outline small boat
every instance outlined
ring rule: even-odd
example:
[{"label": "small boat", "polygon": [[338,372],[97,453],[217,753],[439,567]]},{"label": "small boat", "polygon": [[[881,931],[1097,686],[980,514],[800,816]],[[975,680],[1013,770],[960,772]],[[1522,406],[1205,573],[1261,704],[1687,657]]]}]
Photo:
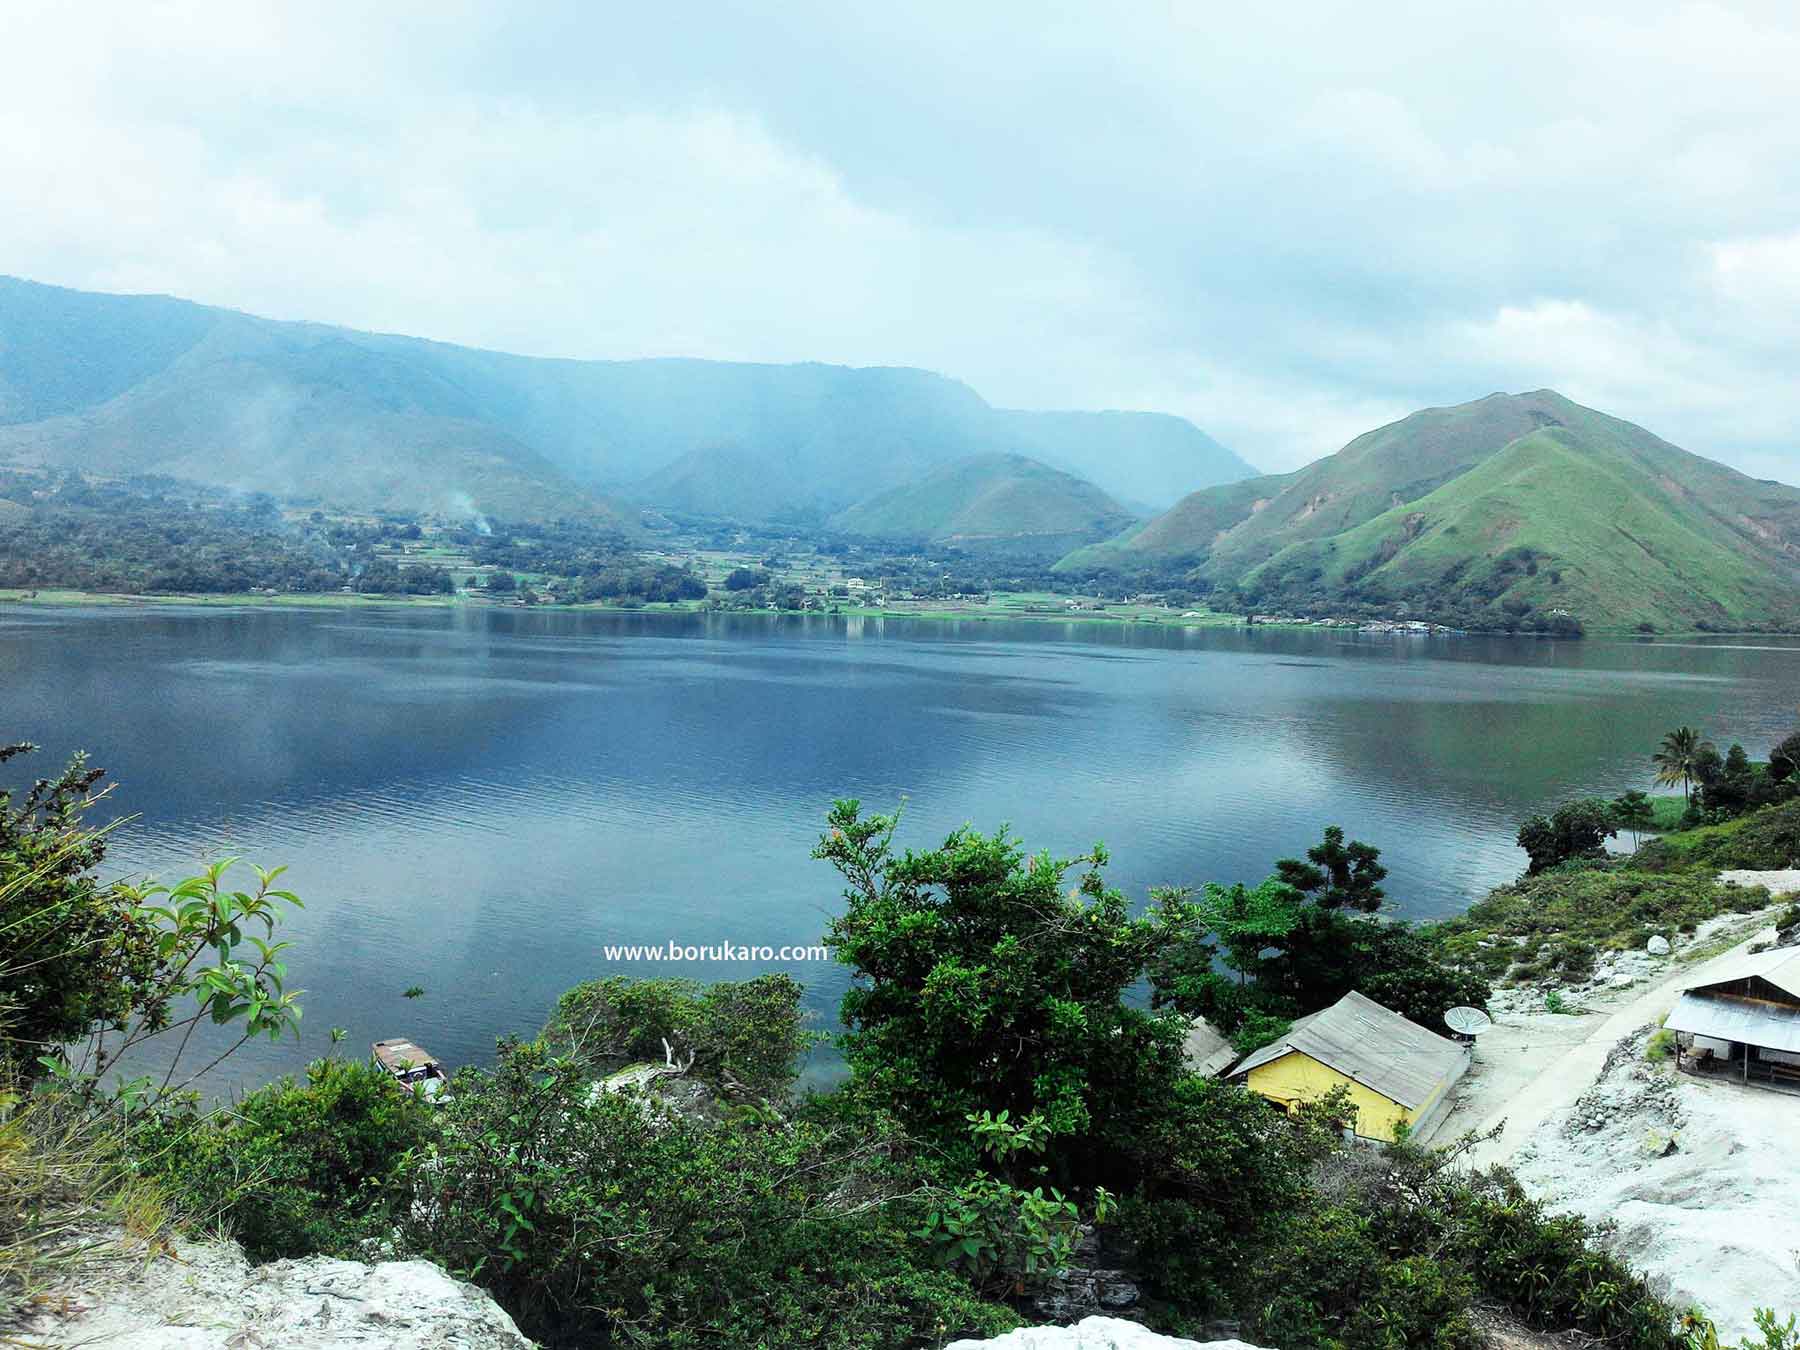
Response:
[{"label": "small boat", "polygon": [[399,1083],[427,1102],[436,1103],[447,1099],[448,1075],[441,1062],[421,1047],[406,1039],[395,1038],[374,1042],[372,1048],[372,1059]]}]

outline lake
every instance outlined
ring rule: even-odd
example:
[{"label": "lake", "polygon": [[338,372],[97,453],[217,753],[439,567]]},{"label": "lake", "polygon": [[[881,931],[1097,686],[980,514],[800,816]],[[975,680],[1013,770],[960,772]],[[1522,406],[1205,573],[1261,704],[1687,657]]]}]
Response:
[{"label": "lake", "polygon": [[831,799],[852,795],[881,810],[906,801],[905,842],[930,847],[959,822],[1011,827],[1029,846],[1069,854],[1105,841],[1111,881],[1138,899],[1154,884],[1260,879],[1335,823],[1382,849],[1394,910],[1413,919],[1452,914],[1524,866],[1512,839],[1519,817],[1552,799],[1648,786],[1648,756],[1665,730],[1684,721],[1760,755],[1795,724],[1800,645],[1788,640],[1566,641],[1373,636],[1341,632],[436,608],[287,610],[165,607],[0,610],[1,737],[43,746],[14,779],[45,773],[82,748],[120,785],[107,810],[131,816],[115,836],[108,867],[171,878],[222,852],[288,870],[307,907],[288,927],[294,982],[308,989],[303,1042],[253,1046],[231,1062],[235,1082],[258,1081],[324,1051],[328,1027],[343,1027],[356,1054],[379,1036],[414,1035],[453,1065],[490,1058],[497,1034],[534,1032],[562,989],[608,973],[738,979],[774,965],[795,973],[828,1028],[845,978],[830,962],[608,962],[607,944],[807,945],[815,943],[839,900],[836,874],[808,856]]}]

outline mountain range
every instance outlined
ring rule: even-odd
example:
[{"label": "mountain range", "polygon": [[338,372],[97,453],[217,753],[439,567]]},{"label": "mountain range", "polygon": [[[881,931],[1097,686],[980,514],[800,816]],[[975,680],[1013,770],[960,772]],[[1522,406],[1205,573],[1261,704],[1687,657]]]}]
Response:
[{"label": "mountain range", "polygon": [[517,518],[584,515],[631,526],[637,505],[752,521],[825,518],[975,456],[1022,455],[1081,478],[1149,514],[1198,487],[1252,475],[1256,471],[1184,419],[1159,414],[1019,412],[995,408],[958,381],[925,370],[660,359],[604,362],[525,357],[319,324],[269,320],[167,297],[96,294],[0,277],[0,459],[117,474],[156,473],[361,509],[471,510]]},{"label": "mountain range", "polygon": [[1407,613],[1491,626],[1559,627],[1555,620],[1616,629],[1668,630],[1800,625],[1800,489],[1746,475],[1675,446],[1640,427],[1541,390],[1423,411],[1358,437],[1336,453],[1292,473],[1254,478],[1195,492],[1168,511],[1104,543],[1079,549],[1056,565],[1067,574],[1172,570],[1249,608],[1403,607]]}]

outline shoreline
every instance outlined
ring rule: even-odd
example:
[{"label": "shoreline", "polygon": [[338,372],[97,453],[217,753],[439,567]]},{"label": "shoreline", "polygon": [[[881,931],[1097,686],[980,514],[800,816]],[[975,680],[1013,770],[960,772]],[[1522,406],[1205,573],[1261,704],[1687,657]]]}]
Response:
[{"label": "shoreline", "polygon": [[1133,626],[1183,629],[1262,629],[1351,633],[1373,636],[1442,638],[1457,637],[1579,641],[1596,638],[1653,644],[1672,639],[1800,639],[1800,633],[1741,630],[1678,630],[1645,635],[1630,629],[1595,628],[1573,637],[1541,633],[1458,630],[1431,632],[1364,630],[1360,624],[1324,624],[1305,620],[1247,623],[1238,615],[1206,610],[1192,617],[1153,612],[1143,605],[1118,612],[1084,610],[1062,613],[998,606],[962,611],[937,608],[906,609],[841,606],[834,610],[706,609],[694,602],[653,603],[633,606],[596,602],[521,606],[476,595],[382,595],[338,592],[262,594],[242,593],[180,593],[156,594],[82,591],[44,586],[33,591],[16,588],[0,589],[0,612],[11,606],[42,608],[119,608],[142,607],[313,609],[421,608],[438,609],[467,606],[494,610],[521,609],[553,613],[611,613],[661,616],[710,614],[785,617],[864,618],[956,622],[1014,622]]}]

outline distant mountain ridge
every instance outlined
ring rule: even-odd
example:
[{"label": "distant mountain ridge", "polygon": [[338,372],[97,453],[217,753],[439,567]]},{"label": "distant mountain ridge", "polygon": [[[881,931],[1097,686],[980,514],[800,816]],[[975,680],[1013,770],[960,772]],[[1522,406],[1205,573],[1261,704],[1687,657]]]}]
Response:
[{"label": "distant mountain ridge", "polygon": [[1420,412],[1354,439],[1343,450],[1294,472],[1195,492],[1164,514],[1105,543],[1076,551],[1057,565],[1067,573],[1186,568],[1191,578],[1243,604],[1304,608],[1405,606],[1409,612],[1485,626],[1675,629],[1800,626],[1800,489],[1752,478],[1674,446],[1640,427],[1542,390]]},{"label": "distant mountain ridge", "polygon": [[1049,561],[1084,543],[1106,538],[1132,522],[1132,514],[1090,482],[1021,455],[997,454],[974,456],[937,469],[915,483],[883,493],[830,518],[832,529],[870,537],[920,540]]},{"label": "distant mountain ridge", "polygon": [[501,515],[544,516],[579,511],[628,523],[636,514],[619,497],[670,509],[751,519],[829,515],[975,454],[1024,453],[1089,478],[1110,492],[1161,507],[1191,488],[1251,475],[1255,470],[1181,418],[1143,413],[1018,413],[992,407],[965,384],[924,370],[806,365],[776,366],[680,359],[598,362],[524,357],[323,325],[269,320],[165,297],[100,295],[0,277],[0,458],[112,472],[156,472],[353,505],[439,509],[462,499]]}]

